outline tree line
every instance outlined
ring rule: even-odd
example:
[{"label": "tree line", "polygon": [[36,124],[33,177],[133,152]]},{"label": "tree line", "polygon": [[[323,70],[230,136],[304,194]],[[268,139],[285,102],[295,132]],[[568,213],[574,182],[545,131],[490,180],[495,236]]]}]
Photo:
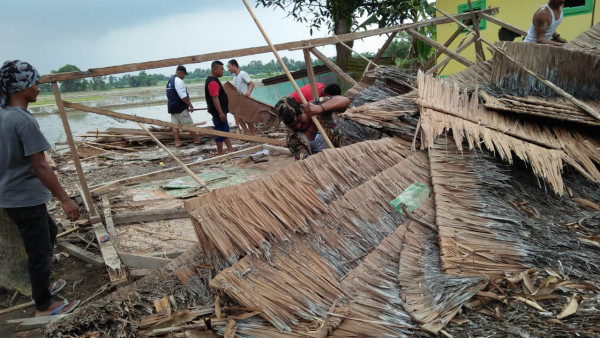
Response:
[{"label": "tree line", "polygon": [[[92,90],[107,90],[125,88],[147,87],[166,84],[170,76],[162,74],[149,74],[141,70],[138,74],[127,74],[120,76],[107,76],[95,77],[88,79],[79,79],[60,82],[60,88],[61,92],[76,92]],[[243,70],[249,73],[252,77],[267,77],[282,74],[283,70],[277,61],[273,60],[266,63],[259,61],[252,61],[248,64],[240,67]],[[210,69],[198,68],[192,71],[188,68],[188,74],[185,79],[189,83],[204,81],[210,73]],[[283,62],[290,71],[297,71],[305,68],[305,62],[282,57]],[[52,70],[51,74],[82,71],[77,66],[68,64],[56,70]],[[52,92],[52,88],[50,84],[42,84],[39,89],[43,92]],[[323,64],[320,60],[313,60],[314,65],[318,65]],[[225,78],[230,74],[225,71]]]}]

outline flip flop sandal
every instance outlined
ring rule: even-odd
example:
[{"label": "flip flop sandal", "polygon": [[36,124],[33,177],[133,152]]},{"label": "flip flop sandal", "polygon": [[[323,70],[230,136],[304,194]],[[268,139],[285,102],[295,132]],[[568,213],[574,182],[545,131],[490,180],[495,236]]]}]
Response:
[{"label": "flip flop sandal", "polygon": [[67,314],[73,311],[79,305],[81,301],[80,300],[76,300],[70,308],[66,310],[61,312],[61,310],[68,306],[70,304],[72,304],[67,301],[64,301],[64,304],[56,309],[51,313],[50,312],[49,316],[56,315],[60,315]]},{"label": "flip flop sandal", "polygon": [[53,283],[52,284],[50,290],[51,295],[53,295],[53,296],[59,293],[66,285],[66,281],[60,279]]}]

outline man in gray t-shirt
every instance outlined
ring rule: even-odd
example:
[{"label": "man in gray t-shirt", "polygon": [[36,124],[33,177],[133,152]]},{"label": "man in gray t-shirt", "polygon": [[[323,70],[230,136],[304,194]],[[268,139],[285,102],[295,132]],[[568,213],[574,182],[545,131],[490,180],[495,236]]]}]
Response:
[{"label": "man in gray t-shirt", "polygon": [[[238,62],[234,58],[228,62],[228,67],[229,71],[233,74],[233,83],[238,92],[249,98],[254,88],[254,85],[248,73],[244,71],[240,70]],[[254,135],[255,126],[253,122],[244,121],[236,116],[236,122],[246,135]],[[237,112],[232,112],[235,116]]]},{"label": "man in gray t-shirt", "polygon": [[62,279],[50,285],[50,272],[54,245],[57,233],[57,226],[49,215],[45,204],[53,194],[60,200],[64,211],[70,220],[79,219],[79,208],[62,187],[52,169],[46,161],[44,151],[51,147],[41,132],[38,123],[27,109],[29,104],[36,101],[39,92],[38,83],[39,75],[36,69],[27,62],[16,60],[5,62],[0,69],[0,205],[17,226],[22,238],[28,257],[28,268],[36,310],[34,315],[39,316],[68,313],[77,306],[80,302],[53,301],[52,296],[60,291],[65,284]]}]

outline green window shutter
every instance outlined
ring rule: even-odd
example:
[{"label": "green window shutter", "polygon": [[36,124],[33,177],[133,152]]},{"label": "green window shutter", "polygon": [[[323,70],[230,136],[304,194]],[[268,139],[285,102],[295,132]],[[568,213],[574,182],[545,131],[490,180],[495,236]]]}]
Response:
[{"label": "green window shutter", "polygon": [[[478,1],[472,1],[471,3],[474,11],[479,10],[486,9],[486,0],[480,0]],[[464,3],[457,6],[457,12],[458,14],[468,12],[470,11],[468,3]],[[487,27],[487,20],[483,19],[480,22],[479,26],[479,30],[485,30]],[[472,23],[467,27],[473,28]],[[464,33],[467,30],[463,30]]]}]

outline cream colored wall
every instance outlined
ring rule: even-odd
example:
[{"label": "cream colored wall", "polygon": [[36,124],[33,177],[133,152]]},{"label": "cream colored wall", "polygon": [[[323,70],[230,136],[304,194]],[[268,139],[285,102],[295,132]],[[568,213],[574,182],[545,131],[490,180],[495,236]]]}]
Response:
[{"label": "cream colored wall", "polygon": [[[495,16],[499,19],[522,29],[528,32],[534,12],[542,5],[548,2],[547,0],[487,0],[486,5],[488,8],[493,7],[499,7],[499,13]],[[574,38],[581,33],[589,29],[592,25],[592,14],[584,14],[565,17],[557,30],[565,39],[570,40]],[[457,23],[437,25],[437,41],[443,45],[458,27]],[[466,3],[466,0],[437,0],[436,5],[442,10],[450,14],[457,14],[457,5]],[[486,29],[481,31],[482,37],[491,43],[498,41],[498,31],[501,27],[488,21]],[[466,67],[452,59],[445,67],[441,75],[448,75],[460,71]],[[471,60],[475,61],[475,50],[473,44],[460,54]],[[464,32],[449,46],[453,50],[457,49],[461,40],[465,37]],[[599,23],[600,11],[600,6],[597,2],[595,9],[595,14],[594,21]],[[487,60],[492,56],[484,42],[483,46]],[[442,54],[438,59],[438,62],[444,59],[446,55]],[[437,11],[436,17],[443,15]],[[516,38],[515,41],[521,41],[521,38]],[[467,40],[471,38],[470,35]]]}]

